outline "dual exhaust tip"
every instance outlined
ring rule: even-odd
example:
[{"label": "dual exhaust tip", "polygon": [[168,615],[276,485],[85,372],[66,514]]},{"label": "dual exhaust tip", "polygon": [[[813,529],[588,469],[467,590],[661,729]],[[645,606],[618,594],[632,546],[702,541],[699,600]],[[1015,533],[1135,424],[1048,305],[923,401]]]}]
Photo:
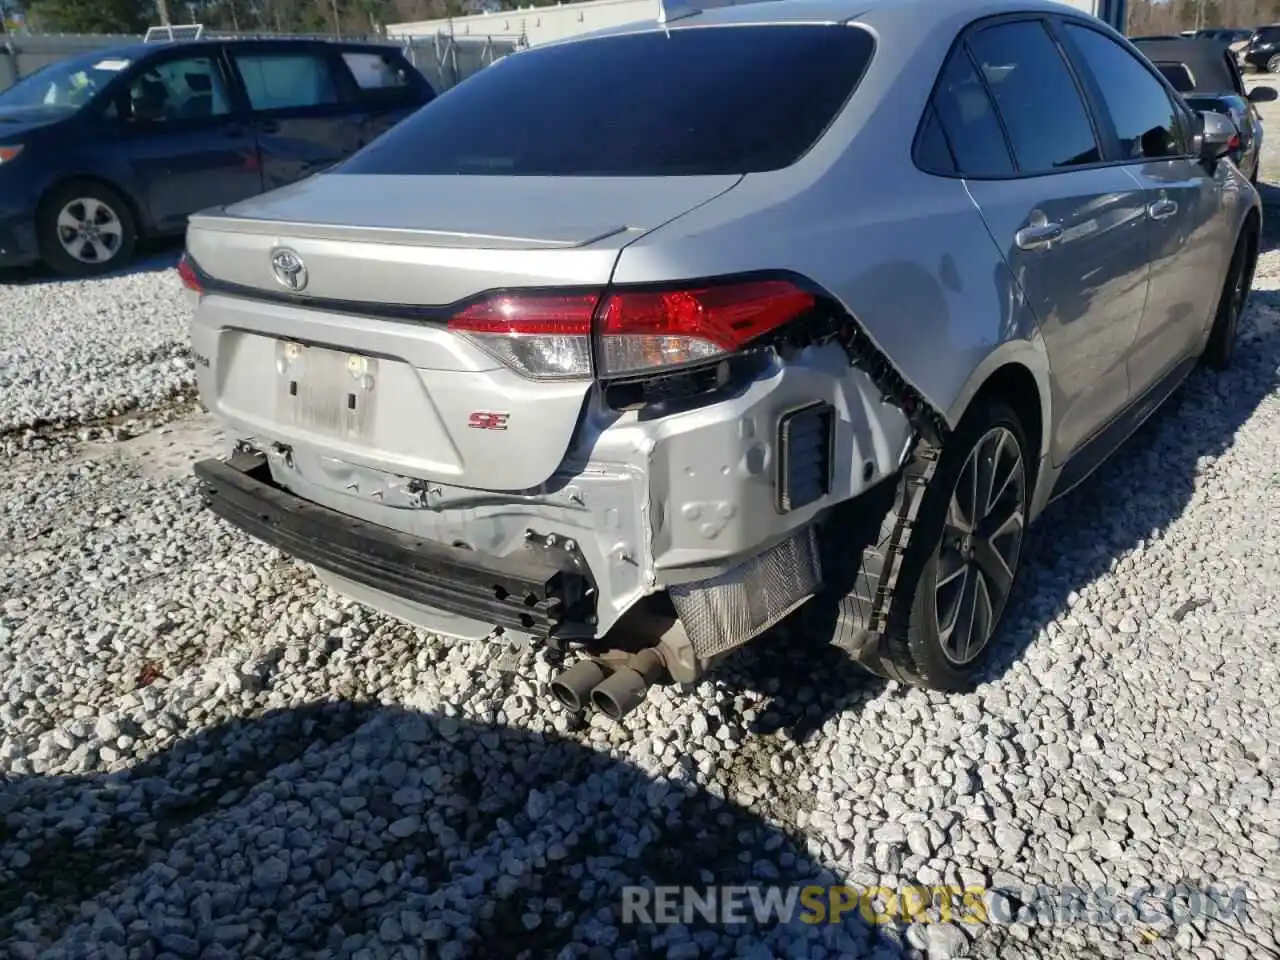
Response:
[{"label": "dual exhaust tip", "polygon": [[593,707],[614,720],[619,720],[637,708],[645,699],[649,690],[665,673],[665,665],[659,653],[652,648],[633,655],[613,671],[597,660],[583,660],[554,677],[550,684],[551,692],[565,708],[574,713],[584,712],[588,707]]}]

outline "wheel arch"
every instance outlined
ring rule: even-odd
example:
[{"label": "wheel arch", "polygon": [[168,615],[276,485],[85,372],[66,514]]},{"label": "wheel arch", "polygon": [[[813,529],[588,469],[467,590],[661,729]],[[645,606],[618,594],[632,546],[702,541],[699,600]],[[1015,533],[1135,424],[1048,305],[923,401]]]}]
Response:
[{"label": "wheel arch", "polygon": [[1037,339],[1008,341],[989,353],[970,376],[947,416],[954,427],[974,404],[984,399],[997,397],[1008,403],[1019,416],[1034,454],[1031,465],[1033,476],[1031,503],[1040,503],[1038,485],[1051,479],[1051,472],[1043,468],[1048,457],[1053,430],[1051,376],[1047,354],[1041,341]]}]

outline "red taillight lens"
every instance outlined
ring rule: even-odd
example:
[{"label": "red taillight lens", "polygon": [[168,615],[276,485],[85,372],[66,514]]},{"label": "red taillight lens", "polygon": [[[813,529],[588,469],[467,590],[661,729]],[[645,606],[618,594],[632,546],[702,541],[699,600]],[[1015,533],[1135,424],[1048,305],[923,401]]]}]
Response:
[{"label": "red taillight lens", "polygon": [[519,372],[535,378],[584,378],[591,375],[590,342],[594,323],[600,339],[599,372],[602,376],[627,375],[706,360],[737,351],[755,339],[812,310],[815,296],[784,280],[762,280],[663,290],[616,290],[601,298],[599,294],[546,295],[534,293],[503,294],[475,303],[453,318],[449,325]]},{"label": "red taillight lens", "polygon": [[1234,151],[1239,149],[1241,145],[1241,138],[1237,135],[1232,135],[1227,144],[1228,151]]},{"label": "red taillight lens", "polygon": [[605,373],[615,375],[698,361],[737,351],[761,335],[775,329],[813,308],[816,298],[786,281],[770,280],[659,292],[615,292],[600,307],[601,367]]},{"label": "red taillight lens", "polygon": [[177,269],[180,280],[186,288],[198,294],[203,294],[204,290],[198,274],[189,256],[185,252],[180,259]]}]

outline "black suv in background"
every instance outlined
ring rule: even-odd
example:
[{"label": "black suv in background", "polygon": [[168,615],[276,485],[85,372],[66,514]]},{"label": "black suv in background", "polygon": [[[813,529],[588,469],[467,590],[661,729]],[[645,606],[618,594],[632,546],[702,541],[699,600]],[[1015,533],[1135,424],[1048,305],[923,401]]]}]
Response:
[{"label": "black suv in background", "polygon": [[432,88],[395,45],[312,40],[238,40],[234,39],[137,45],[60,60],[0,93],[0,267],[42,260],[65,275],[87,275],[116,268],[128,260],[139,237],[182,233],[190,213],[239,200],[301,179],[341,161],[436,96]]},{"label": "black suv in background", "polygon": [[1226,46],[1250,40],[1254,32],[1247,29],[1223,28],[1207,28],[1199,30],[1194,33],[1194,38],[1213,40]]},{"label": "black suv in background", "polygon": [[1280,23],[1261,27],[1255,30],[1241,56],[1244,63],[1260,72],[1280,73]]}]

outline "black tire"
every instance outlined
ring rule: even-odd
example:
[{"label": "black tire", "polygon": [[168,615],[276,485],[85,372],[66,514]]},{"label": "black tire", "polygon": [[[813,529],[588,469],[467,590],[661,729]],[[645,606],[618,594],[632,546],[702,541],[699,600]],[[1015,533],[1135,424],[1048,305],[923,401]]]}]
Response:
[{"label": "black tire", "polygon": [[[944,444],[935,473],[926,486],[903,556],[884,634],[877,638],[867,632],[877,582],[882,572],[902,485],[885,483],[839,509],[823,530],[823,571],[827,586],[811,605],[807,627],[846,651],[864,667],[890,680],[950,692],[969,691],[989,660],[993,638],[1017,581],[1034,465],[1028,458],[1026,436],[1017,414],[1003,400],[979,400]],[[982,637],[968,656],[956,656],[944,641],[955,634],[939,627],[938,572],[966,554],[951,540],[955,518],[949,516],[952,495],[985,442],[990,446],[993,433],[1002,444],[996,458],[1010,473],[996,475],[1003,495],[996,501],[1002,510],[1015,503],[1009,515],[1016,528],[1016,541],[1005,562],[1010,571],[997,602],[987,605]],[[972,547],[990,531],[981,522],[965,544],[969,567],[978,567]],[[990,587],[979,588],[975,579],[973,600],[993,595]],[[980,550],[985,563],[992,561],[984,543]],[[954,580],[943,584],[944,595],[950,591]]]},{"label": "black tire", "polygon": [[1238,337],[1240,320],[1248,299],[1256,257],[1256,233],[1248,225],[1239,238],[1235,247],[1206,345],[1201,358],[1204,365],[1213,370],[1223,371],[1229,368],[1234,358]]},{"label": "black tire", "polygon": [[[102,274],[122,267],[131,259],[137,240],[137,223],[129,205],[120,194],[105,185],[92,181],[70,181],[56,187],[42,200],[37,213],[37,235],[42,259],[59,274],[70,277],[82,277]],[[73,234],[72,221],[79,221],[81,234]]]}]

